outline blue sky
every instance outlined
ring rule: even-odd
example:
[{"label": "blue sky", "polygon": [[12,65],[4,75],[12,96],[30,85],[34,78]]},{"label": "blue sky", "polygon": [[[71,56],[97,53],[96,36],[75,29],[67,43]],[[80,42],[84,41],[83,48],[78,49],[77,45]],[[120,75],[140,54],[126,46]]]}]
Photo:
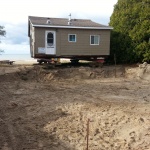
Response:
[{"label": "blue sky", "polygon": [[0,25],[5,26],[5,29],[7,33],[5,38],[1,37],[0,38],[1,42],[0,45],[0,49],[3,49],[5,52],[5,54],[28,54],[30,50],[29,49],[28,27],[28,16],[54,17],[63,18],[67,18],[70,13],[72,14],[72,18],[85,19],[90,19],[93,21],[106,25],[108,25],[110,17],[113,11],[114,6],[117,2],[117,0],[84,0],[54,0],[20,0],[1,0],[0,3],[2,7],[1,6],[0,13]]}]

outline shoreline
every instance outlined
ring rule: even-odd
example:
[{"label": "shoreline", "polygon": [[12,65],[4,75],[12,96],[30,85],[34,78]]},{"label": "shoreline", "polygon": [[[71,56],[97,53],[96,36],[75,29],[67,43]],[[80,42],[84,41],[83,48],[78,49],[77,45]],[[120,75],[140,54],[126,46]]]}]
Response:
[{"label": "shoreline", "polygon": [[35,59],[33,60],[15,60],[14,65],[17,64],[32,64],[37,63],[37,60]]},{"label": "shoreline", "polygon": [[[15,61],[14,64],[21,64],[19,65],[24,64],[33,64],[37,63],[38,65],[37,59],[26,59],[24,60],[13,60]],[[66,62],[70,62],[70,60],[68,59],[63,59],[59,60],[63,63]]]},{"label": "shoreline", "polygon": [[[37,59],[26,59],[18,60],[12,59],[14,60],[10,59],[5,60],[7,59],[4,59],[0,60],[1,61],[13,61],[13,65],[27,65],[38,64]],[[70,62],[70,60],[68,59],[63,59],[59,60],[63,63],[66,62]]]}]

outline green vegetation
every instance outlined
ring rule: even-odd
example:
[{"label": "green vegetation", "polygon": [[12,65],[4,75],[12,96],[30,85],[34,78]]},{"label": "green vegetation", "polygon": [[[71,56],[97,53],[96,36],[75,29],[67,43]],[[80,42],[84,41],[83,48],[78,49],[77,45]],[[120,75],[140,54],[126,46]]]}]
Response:
[{"label": "green vegetation", "polygon": [[6,35],[6,31],[5,31],[3,26],[0,26],[0,36],[5,36]]},{"label": "green vegetation", "polygon": [[[3,26],[0,26],[0,36],[5,36],[6,35],[6,31],[5,31]],[[0,49],[0,53],[4,52],[5,51]],[[1,42],[1,41],[0,40],[0,42]]]},{"label": "green vegetation", "polygon": [[126,63],[141,62],[145,61],[150,62],[150,1],[148,0],[118,0],[118,2],[114,7],[114,11],[110,19],[110,21],[109,25],[115,28],[112,32],[111,39],[111,54],[110,59],[113,60],[113,55],[116,54],[117,62],[120,63]]}]

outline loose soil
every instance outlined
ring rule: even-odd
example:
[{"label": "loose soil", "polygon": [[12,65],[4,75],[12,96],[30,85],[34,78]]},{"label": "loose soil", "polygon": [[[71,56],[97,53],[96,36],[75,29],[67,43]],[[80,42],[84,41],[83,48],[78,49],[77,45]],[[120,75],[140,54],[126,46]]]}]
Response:
[{"label": "loose soil", "polygon": [[87,125],[89,125],[89,131],[88,150],[150,150],[150,85],[150,76],[148,67],[142,66],[138,67],[116,66],[116,70],[114,66],[105,66],[102,68],[93,68],[82,64],[77,66],[66,65],[62,66],[58,66],[54,68],[50,66],[40,65],[22,65],[0,66],[0,150],[87,150]]}]

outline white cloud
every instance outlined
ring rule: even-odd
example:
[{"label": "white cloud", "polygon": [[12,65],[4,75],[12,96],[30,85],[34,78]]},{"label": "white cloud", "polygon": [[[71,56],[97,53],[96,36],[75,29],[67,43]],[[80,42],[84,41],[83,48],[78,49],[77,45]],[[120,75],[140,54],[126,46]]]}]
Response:
[{"label": "white cloud", "polygon": [[73,17],[79,17],[86,18],[91,17],[88,19],[92,19],[92,17],[98,16],[105,17],[109,17],[113,11],[113,5],[118,1],[116,0],[85,0],[77,0],[73,1],[69,0],[44,0],[40,1],[34,0],[27,1],[29,0],[2,0],[1,2],[1,6],[3,6],[0,10],[0,16],[1,20],[7,21],[11,21],[13,23],[27,22],[27,17],[30,15],[38,16],[55,17],[68,17],[68,13],[72,13]]},{"label": "white cloud", "polygon": [[4,50],[4,54],[29,54],[30,53],[29,46],[29,45],[24,43],[20,44],[7,44],[2,42],[0,45],[0,49],[3,50]]},{"label": "white cloud", "polygon": [[7,37],[3,38],[3,42],[7,43],[8,44],[21,44],[28,40],[28,27],[27,23],[18,24],[6,23],[5,25],[5,29],[7,32],[6,36]]},{"label": "white cloud", "polygon": [[11,22],[9,23],[4,23],[5,25],[6,35],[5,37],[1,37],[0,49],[4,50],[5,52],[5,54],[10,54],[15,53],[13,54],[21,53],[19,54],[29,53],[29,43],[28,32],[28,28],[27,23],[17,24],[12,24]]}]

